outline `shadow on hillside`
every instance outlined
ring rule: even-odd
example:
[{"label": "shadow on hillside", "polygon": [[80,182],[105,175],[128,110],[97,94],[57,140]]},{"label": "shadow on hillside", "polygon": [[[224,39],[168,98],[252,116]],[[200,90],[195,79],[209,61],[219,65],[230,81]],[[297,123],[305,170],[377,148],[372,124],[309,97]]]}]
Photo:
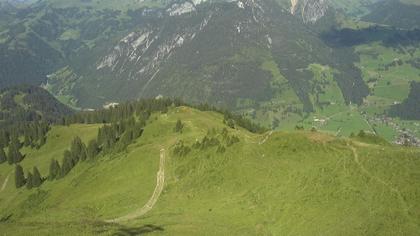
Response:
[{"label": "shadow on hillside", "polygon": [[116,230],[118,231],[112,234],[115,236],[129,236],[142,235],[148,233],[159,231],[161,232],[164,231],[164,228],[160,226],[157,226],[149,224],[139,227],[122,227]]},{"label": "shadow on hillside", "polygon": [[10,214],[1,218],[0,219],[0,223],[3,223],[8,221],[12,216],[12,214]]},{"label": "shadow on hillside", "polygon": [[385,46],[392,47],[411,45],[420,42],[420,29],[407,30],[388,27],[377,26],[373,26],[368,28],[362,29],[333,29],[327,32],[322,33],[321,36],[322,40],[327,44],[332,47],[350,47],[373,42],[382,42]]}]

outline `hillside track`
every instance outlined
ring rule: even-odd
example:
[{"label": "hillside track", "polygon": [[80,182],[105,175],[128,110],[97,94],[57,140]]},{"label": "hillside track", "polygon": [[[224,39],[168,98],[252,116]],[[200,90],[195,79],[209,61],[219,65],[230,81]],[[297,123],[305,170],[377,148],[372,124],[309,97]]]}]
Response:
[{"label": "hillside track", "polygon": [[8,183],[11,173],[9,173],[4,181],[0,190],[0,194],[5,189]]},{"label": "hillside track", "polygon": [[261,145],[268,141],[268,140],[272,135],[274,131],[270,131],[264,138],[263,140],[259,142],[259,145]]},{"label": "hillside track", "polygon": [[157,181],[156,186],[152,195],[146,204],[141,208],[129,214],[114,219],[108,220],[104,222],[111,223],[117,223],[132,220],[140,217],[144,215],[150,211],[154,206],[157,202],[162,192],[164,187],[165,177],[165,149],[162,148],[160,151],[160,158],[159,169],[157,173]]}]

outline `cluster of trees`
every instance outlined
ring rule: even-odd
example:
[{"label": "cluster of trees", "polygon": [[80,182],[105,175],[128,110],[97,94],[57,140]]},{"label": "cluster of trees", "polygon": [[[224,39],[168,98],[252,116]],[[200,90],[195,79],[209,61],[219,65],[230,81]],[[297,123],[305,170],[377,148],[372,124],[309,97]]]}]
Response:
[{"label": "cluster of trees", "polygon": [[[224,115],[224,122],[232,128],[239,126],[244,128],[254,133],[262,133],[268,130],[267,129],[256,124],[247,119],[243,115],[234,114],[224,109],[219,109],[213,106],[206,104],[194,105],[188,104],[179,99],[162,98],[160,99],[143,99],[136,101],[125,102],[114,107],[93,111],[86,111],[77,113],[63,118],[59,123],[65,125],[76,123],[85,123],[89,124],[96,123],[115,123],[122,120],[126,120],[134,116],[138,117],[142,120],[147,120],[151,113],[156,112],[161,112],[166,113],[170,107],[188,106],[203,111],[215,111]],[[182,122],[178,128],[182,131]]]},{"label": "cluster of trees", "polygon": [[[88,154],[93,153],[91,150],[89,150],[79,137],[75,137],[72,142],[69,150],[66,150],[63,155],[62,166],[54,159],[51,161],[48,179],[53,180],[61,178],[68,174],[76,165],[80,161],[84,161],[88,158]],[[15,179],[16,187],[19,188],[26,184],[27,188],[30,189],[34,187],[39,187],[44,180],[36,167],[34,167],[33,172],[28,172],[27,177],[24,176],[22,167],[20,165],[16,165],[15,175]],[[97,153],[96,150],[94,153]]]},{"label": "cluster of trees", "polygon": [[[180,156],[184,156],[191,152],[193,148],[194,149],[205,150],[213,147],[217,147],[217,153],[224,153],[227,147],[234,145],[236,143],[240,142],[240,140],[237,136],[233,135],[229,135],[228,129],[224,128],[219,134],[215,129],[209,130],[207,134],[203,137],[201,141],[196,141],[190,148],[187,144],[186,146],[183,141],[179,141],[175,146],[173,150],[174,154]],[[220,141],[218,137],[222,137]]]},{"label": "cluster of trees", "polygon": [[179,106],[183,104],[183,102],[179,100],[175,100],[163,98],[161,99],[144,99],[136,101],[131,101],[123,103],[108,109],[104,109],[92,111],[85,111],[81,112],[65,117],[61,121],[61,123],[66,125],[76,123],[85,123],[89,124],[96,123],[115,123],[132,118],[134,116],[135,116],[142,120],[147,120],[151,113],[156,112],[162,112],[166,113],[169,106]]},{"label": "cluster of trees", "polygon": [[22,146],[18,138],[17,137],[13,137],[11,140],[9,145],[7,149],[7,155],[6,153],[2,147],[0,147],[0,164],[8,162],[6,163],[10,164],[10,165],[19,163],[23,160],[24,156],[20,151],[21,146]]},{"label": "cluster of trees", "polygon": [[[21,148],[25,146],[35,148],[33,147],[39,148],[45,144],[47,132],[49,131],[50,127],[47,122],[32,122],[28,123],[18,124],[6,128],[0,129],[0,164],[7,162],[9,164],[17,164],[23,160],[24,156],[20,151]],[[23,142],[20,140],[23,139]],[[6,148],[7,150],[7,155],[6,152]]]},{"label": "cluster of trees", "polygon": [[47,134],[50,129],[50,125],[44,121],[38,121],[34,122],[20,122],[6,127],[0,128],[0,147],[3,148],[8,147],[12,139],[17,137],[19,138],[23,138],[23,145],[26,146],[34,147],[38,148],[45,144]]},{"label": "cluster of trees", "polygon": [[183,141],[181,140],[180,142],[179,140],[175,146],[173,151],[175,155],[181,156],[185,156],[189,153],[191,152],[191,148],[189,146],[185,145]]},{"label": "cluster of trees", "polygon": [[136,139],[142,135],[144,127],[146,124],[146,117],[141,118],[139,121],[136,121],[134,117],[130,117],[129,119],[119,122],[114,122],[109,125],[105,125],[99,129],[97,140],[97,144],[101,146],[101,147],[104,152],[115,151],[121,151],[123,150]]},{"label": "cluster of trees", "polygon": [[248,119],[244,116],[239,114],[235,114],[225,109],[220,109],[213,106],[211,106],[207,104],[203,104],[199,105],[188,105],[190,106],[197,109],[201,111],[214,111],[220,113],[224,115],[224,123],[231,128],[235,129],[237,125],[253,133],[263,133],[267,131],[267,129],[266,128],[254,123],[250,120]]},{"label": "cluster of trees", "polygon": [[393,105],[388,112],[390,116],[397,117],[408,120],[419,120],[420,118],[420,108],[418,104],[419,104],[420,100],[420,83],[418,82],[412,82],[410,86],[411,86],[410,92],[407,98],[400,104]]},{"label": "cluster of trees", "polygon": [[[142,135],[146,122],[153,112],[161,112],[166,113],[170,106],[178,107],[176,106],[188,105],[179,100],[165,99],[150,99],[124,103],[115,107],[93,111],[80,112],[63,118],[56,122],[68,125],[74,123],[104,123],[104,125],[100,128],[96,139],[90,141],[87,146],[79,137],[74,138],[69,149],[64,152],[61,163],[55,159],[51,159],[48,178],[50,181],[59,179],[65,176],[80,162],[88,160],[93,160],[102,153],[117,152],[124,150],[131,143]],[[19,151],[22,146],[41,147],[45,142],[45,138],[47,133],[50,128],[50,123],[39,121],[17,125],[12,128],[4,129],[0,130],[0,164],[7,161],[11,164],[17,164],[15,173],[16,187],[19,188],[26,185],[30,188],[39,187],[44,180],[36,167],[25,176],[22,168],[18,163],[23,160],[23,155]],[[216,136],[216,131],[209,132],[201,141],[194,144],[192,148],[203,149],[218,146],[217,152],[224,152],[227,147],[239,142],[239,138],[228,134],[228,130],[224,129],[221,134],[222,142]],[[223,112],[226,124],[233,128],[237,125],[241,126],[253,132],[263,132],[265,129],[253,124],[241,116],[233,114],[227,111],[222,111],[207,105],[200,105],[192,107],[201,110]],[[186,155],[191,151],[191,147],[186,146],[183,142],[179,142],[174,149],[174,152],[179,155]],[[173,131],[180,133],[183,131],[184,125],[181,120],[178,120]],[[4,149],[7,148],[7,156]],[[24,139],[23,143],[19,140]]]},{"label": "cluster of trees", "polygon": [[86,146],[79,137],[75,137],[72,142],[70,148],[70,150],[66,150],[64,153],[62,161],[62,166],[60,170],[60,177],[63,177],[69,173],[79,162],[80,161],[85,161],[87,157],[87,150]]},{"label": "cluster of trees", "polygon": [[15,168],[15,184],[16,188],[20,188],[26,185],[27,188],[30,189],[40,187],[44,180],[42,177],[37,167],[34,167],[32,172],[28,171],[26,178],[25,177],[24,172],[22,167],[18,164]]},{"label": "cluster of trees", "polygon": [[[98,119],[106,123],[100,128],[96,139],[92,140],[86,145],[79,137],[75,137],[72,141],[69,149],[64,152],[61,163],[55,159],[51,160],[48,179],[51,181],[65,177],[78,163],[88,160],[93,160],[101,153],[122,151],[131,143],[142,135],[144,127],[151,113],[157,110],[166,111],[169,103],[165,102],[139,102],[137,105],[138,108],[142,107],[146,109],[134,113],[135,109],[129,105],[107,110],[102,110],[94,112],[82,113],[72,116],[73,122],[86,121],[92,121],[96,123]],[[26,184],[29,188],[41,186],[43,179],[36,168],[25,177],[21,165],[16,165],[15,177],[16,187],[19,188]],[[6,155],[3,149],[0,149],[0,161],[6,158],[8,160],[10,156],[19,156],[19,149],[22,145],[18,138],[14,138],[9,142],[11,143],[7,149],[17,155]],[[24,132],[28,138],[24,140],[37,140],[33,134],[45,134],[47,129],[30,129],[34,132],[29,131]],[[23,158],[20,154],[21,158],[17,158],[13,163],[19,163]],[[35,130],[43,131],[41,132],[35,132]]]},{"label": "cluster of trees", "polygon": [[24,146],[29,146],[33,148],[39,148],[45,144],[46,140],[46,136],[50,128],[49,124],[46,122],[40,121],[42,122],[34,122],[23,125],[23,126],[20,133],[23,135],[24,139]]},{"label": "cluster of trees", "polygon": [[223,141],[225,142],[227,147],[229,147],[235,144],[236,143],[240,142],[240,141],[239,137],[238,137],[234,135],[229,135],[228,130],[225,128],[224,128],[221,133]]},{"label": "cluster of trees", "polygon": [[228,125],[231,128],[235,128],[235,126],[239,126],[248,130],[249,131],[253,133],[263,133],[263,132],[267,131],[267,129],[259,125],[254,123],[248,119],[247,119],[243,116],[242,115],[234,114],[228,111],[223,111],[224,117],[224,123]]},{"label": "cluster of trees", "polygon": [[74,138],[69,149],[64,152],[61,164],[55,159],[51,160],[48,180],[54,180],[59,179],[65,176],[80,162],[90,160],[94,160],[100,153],[119,152],[123,150],[135,140],[141,136],[146,122],[143,120],[136,121],[134,117],[130,117],[129,119],[118,122],[114,122],[110,124],[106,124],[99,128],[98,134],[96,139],[90,141],[87,146],[79,137]]},{"label": "cluster of trees", "polygon": [[53,122],[57,121],[59,117],[70,114],[74,111],[59,102],[49,93],[40,87],[28,85],[22,85],[0,90],[0,120],[2,120],[1,127],[5,127],[16,124],[18,122],[22,123],[42,121]]}]

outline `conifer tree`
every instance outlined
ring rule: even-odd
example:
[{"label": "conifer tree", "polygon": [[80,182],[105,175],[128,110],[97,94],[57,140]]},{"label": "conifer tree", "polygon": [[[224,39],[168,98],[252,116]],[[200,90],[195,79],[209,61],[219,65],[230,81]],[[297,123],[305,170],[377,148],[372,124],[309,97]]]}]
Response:
[{"label": "conifer tree", "polygon": [[30,137],[27,133],[25,133],[24,138],[24,146],[30,146],[31,142]]},{"label": "conifer tree", "polygon": [[32,189],[33,185],[33,174],[32,176],[31,172],[28,172],[26,180],[26,185],[27,189]]},{"label": "conifer tree", "polygon": [[16,188],[19,188],[23,186],[24,184],[25,186],[25,179],[23,169],[20,165],[16,165],[15,172],[15,184]]},{"label": "conifer tree", "polygon": [[184,126],[181,121],[182,120],[177,120],[177,122],[175,128],[175,132],[179,133],[183,133],[182,132]]},{"label": "conifer tree", "polygon": [[92,159],[98,155],[99,153],[99,146],[96,140],[91,140],[88,145],[87,150],[87,158]]},{"label": "conifer tree", "polygon": [[7,161],[7,157],[3,149],[4,148],[0,148],[0,164],[1,164]]},{"label": "conifer tree", "polygon": [[48,177],[50,181],[51,181],[60,177],[60,166],[57,160],[53,159],[52,159],[50,164],[49,173],[49,177]]},{"label": "conifer tree", "polygon": [[9,139],[8,133],[5,131],[1,131],[0,134],[0,147],[4,148],[5,147],[8,145],[10,140]]},{"label": "conifer tree", "polygon": [[12,151],[11,153],[11,149],[9,146],[7,157],[7,161],[9,165],[12,165],[14,162],[14,156]]},{"label": "conifer tree", "polygon": [[38,167],[33,167],[32,184],[33,187],[39,187],[42,183],[42,178],[40,173],[38,169],[36,168]]},{"label": "conifer tree", "polygon": [[10,145],[8,150],[7,159],[7,160],[9,164],[18,163],[22,161],[23,160],[23,156],[20,152],[15,145]]},{"label": "conifer tree", "polygon": [[20,149],[22,144],[21,143],[19,140],[19,139],[16,135],[16,134],[12,136],[10,143],[10,147],[14,147],[16,149]]},{"label": "conifer tree", "polygon": [[81,148],[80,159],[81,161],[85,161],[87,158],[87,148],[85,144],[83,142]]},{"label": "conifer tree", "polygon": [[10,145],[8,152],[8,162],[9,164],[18,163],[22,161],[23,160],[23,156],[20,151],[19,151],[15,145]]},{"label": "conifer tree", "polygon": [[63,160],[62,162],[62,166],[60,174],[61,177],[63,177],[69,173],[74,166],[76,162],[73,159],[73,157],[70,151],[66,150],[64,154]]},{"label": "conifer tree", "polygon": [[82,154],[83,144],[80,138],[81,137],[75,137],[72,142],[70,150],[72,158],[76,164],[80,159]]}]

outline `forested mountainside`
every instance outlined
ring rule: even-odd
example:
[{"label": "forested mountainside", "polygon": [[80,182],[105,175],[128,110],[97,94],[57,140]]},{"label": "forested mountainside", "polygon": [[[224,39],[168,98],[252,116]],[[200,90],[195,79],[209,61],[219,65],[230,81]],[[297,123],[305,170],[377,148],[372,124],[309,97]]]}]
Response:
[{"label": "forested mountainside", "polygon": [[[97,108],[107,104],[140,98],[175,97],[193,103],[206,102],[221,108],[228,108],[265,126],[275,129],[290,130],[297,124],[344,135],[363,129],[385,136],[390,142],[401,134],[394,126],[389,126],[384,122],[391,106],[408,98],[411,81],[420,81],[420,69],[415,65],[419,58],[419,32],[416,28],[418,4],[414,1],[379,1],[371,0],[336,1],[314,0],[290,1],[286,0],[202,1],[143,1],[125,0],[116,5],[114,1],[78,1],[45,0],[16,5],[3,2],[0,27],[0,87],[24,82],[42,86],[66,104],[76,108]],[[396,125],[403,128],[415,125],[414,121],[393,120]],[[420,136],[418,130],[411,135]]]},{"label": "forested mountainside", "polygon": [[0,126],[4,126],[10,124],[15,124],[20,122],[45,121],[54,121],[58,120],[62,117],[70,114],[74,112],[65,105],[56,100],[53,96],[43,89],[35,86],[26,85],[18,86],[0,90]]}]

